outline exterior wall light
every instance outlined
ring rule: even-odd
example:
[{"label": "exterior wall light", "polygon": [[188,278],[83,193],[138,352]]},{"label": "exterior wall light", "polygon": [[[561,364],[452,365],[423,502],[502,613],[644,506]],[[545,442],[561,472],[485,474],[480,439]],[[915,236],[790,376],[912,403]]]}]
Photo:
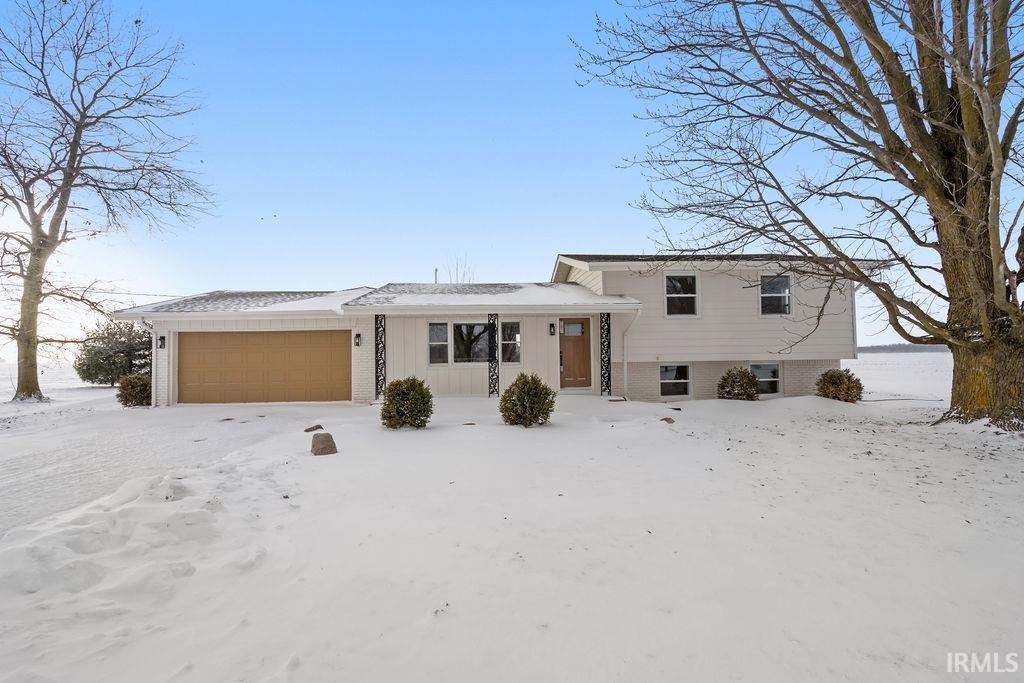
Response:
[{"label": "exterior wall light", "polygon": [[549,323],[549,335],[551,336],[555,336],[556,334],[556,324],[554,323]]},{"label": "exterior wall light", "polygon": [[157,348],[160,349],[165,349],[166,347],[166,337],[164,336],[159,336],[157,340]]},{"label": "exterior wall light", "polygon": [[361,345],[361,333],[357,333],[354,335],[353,342],[355,347],[360,347]]}]

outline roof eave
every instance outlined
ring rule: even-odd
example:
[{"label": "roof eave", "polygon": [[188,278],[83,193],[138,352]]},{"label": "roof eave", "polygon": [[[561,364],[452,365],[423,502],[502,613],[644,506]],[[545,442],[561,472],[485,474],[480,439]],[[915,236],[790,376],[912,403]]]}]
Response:
[{"label": "roof eave", "polygon": [[373,306],[368,305],[364,306],[345,307],[345,312],[349,315],[373,315],[377,314],[394,315],[442,316],[453,315],[486,315],[490,313],[521,315],[538,315],[572,313],[631,312],[642,308],[641,302],[622,302],[620,303],[602,303],[543,305],[444,305],[434,304],[412,305],[398,305],[388,304]]},{"label": "roof eave", "polygon": [[[559,270],[561,266],[570,267],[575,267],[585,271],[589,271],[590,267],[588,263],[567,257],[563,255],[559,254],[556,258],[551,277],[551,282],[565,282],[566,278],[559,278]],[[567,279],[568,273],[565,274]]]},{"label": "roof eave", "polygon": [[112,314],[113,318],[117,320],[165,320],[188,319],[282,319],[305,318],[330,318],[343,316],[344,312],[339,309],[319,309],[283,311],[140,311],[136,309],[126,309]]}]

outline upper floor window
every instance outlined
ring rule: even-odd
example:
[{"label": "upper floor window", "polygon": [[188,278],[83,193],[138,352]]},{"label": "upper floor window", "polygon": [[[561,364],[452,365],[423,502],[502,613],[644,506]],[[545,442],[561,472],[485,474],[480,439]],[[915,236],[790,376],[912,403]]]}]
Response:
[{"label": "upper floor window", "polygon": [[760,309],[762,315],[789,314],[791,310],[791,294],[790,277],[786,275],[760,276]]},{"label": "upper floor window", "polygon": [[520,322],[501,322],[501,361],[504,363],[517,363],[521,362],[521,343]]},{"label": "upper floor window", "polygon": [[696,275],[670,275],[665,275],[666,301],[666,311],[668,315],[697,315],[697,280]]}]

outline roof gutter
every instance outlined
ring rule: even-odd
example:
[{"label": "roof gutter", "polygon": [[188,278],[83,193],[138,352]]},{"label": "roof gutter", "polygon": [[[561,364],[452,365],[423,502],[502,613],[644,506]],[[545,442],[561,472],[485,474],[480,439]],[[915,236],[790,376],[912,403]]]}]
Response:
[{"label": "roof gutter", "polygon": [[490,313],[521,315],[536,315],[541,316],[556,313],[578,314],[608,312],[628,312],[639,310],[642,306],[641,302],[616,303],[615,304],[603,303],[568,305],[538,305],[522,306],[496,305],[448,306],[431,304],[411,306],[388,305],[376,306],[342,307],[343,312],[348,315],[367,315],[380,314],[413,316],[452,315],[486,315]]}]

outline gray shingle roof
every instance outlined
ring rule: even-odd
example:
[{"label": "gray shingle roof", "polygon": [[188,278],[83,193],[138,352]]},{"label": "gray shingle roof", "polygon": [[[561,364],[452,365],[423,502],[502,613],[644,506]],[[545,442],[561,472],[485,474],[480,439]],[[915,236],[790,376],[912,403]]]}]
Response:
[{"label": "gray shingle roof", "polygon": [[118,319],[138,319],[151,316],[171,317],[175,314],[228,314],[257,315],[264,313],[298,314],[331,311],[339,313],[341,306],[350,300],[368,292],[371,288],[361,287],[351,289],[331,291],[238,291],[220,290],[171,300],[152,303],[115,312],[114,317]]},{"label": "gray shingle roof", "polygon": [[463,307],[474,306],[530,307],[556,306],[633,305],[638,303],[629,297],[600,295],[585,287],[572,283],[541,282],[537,283],[464,283],[446,284],[390,283],[349,301],[344,308],[395,306],[450,306]]},{"label": "gray shingle roof", "polygon": [[154,312],[234,312],[311,299],[333,294],[329,291],[234,291],[220,290],[183,298],[152,306],[150,310]]}]

